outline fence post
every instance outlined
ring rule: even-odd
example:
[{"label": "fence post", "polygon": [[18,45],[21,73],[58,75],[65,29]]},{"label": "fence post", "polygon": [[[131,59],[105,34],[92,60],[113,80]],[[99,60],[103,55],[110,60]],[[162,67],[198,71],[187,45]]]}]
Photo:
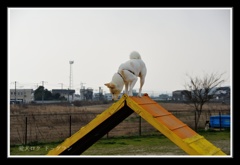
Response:
[{"label": "fence post", "polygon": [[219,110],[219,120],[220,128],[220,132],[222,130],[221,127],[222,129],[221,116],[221,112]]},{"label": "fence post", "polygon": [[69,137],[71,137],[71,116],[70,114],[69,125]]},{"label": "fence post", "polygon": [[139,136],[141,136],[141,116],[139,116]]},{"label": "fence post", "polygon": [[27,145],[27,117],[25,117],[25,145]]},{"label": "fence post", "polygon": [[195,109],[195,114],[194,118],[195,122],[195,131],[197,131],[197,111]]}]

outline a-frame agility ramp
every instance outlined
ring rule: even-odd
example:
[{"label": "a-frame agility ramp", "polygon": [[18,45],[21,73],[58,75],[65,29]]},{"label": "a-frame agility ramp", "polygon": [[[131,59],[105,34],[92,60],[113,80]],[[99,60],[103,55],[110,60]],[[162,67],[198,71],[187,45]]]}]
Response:
[{"label": "a-frame agility ramp", "polygon": [[183,150],[190,155],[226,155],[226,154],[203,137],[198,134],[187,125],[181,121],[148,96],[148,94],[144,94],[140,99],[140,97],[128,96],[124,94],[118,101],[114,103],[107,109],[97,116],[90,122],[85,126],[78,131],[59,145],[53,149],[49,151],[47,155],[80,155],[97,141],[130,115],[134,112],[138,114],[149,123],[163,134],[169,139]]}]

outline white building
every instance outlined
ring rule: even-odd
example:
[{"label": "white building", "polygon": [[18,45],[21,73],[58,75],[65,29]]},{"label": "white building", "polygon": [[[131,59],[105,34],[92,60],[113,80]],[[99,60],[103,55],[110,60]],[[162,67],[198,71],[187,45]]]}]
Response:
[{"label": "white building", "polygon": [[18,102],[21,103],[31,103],[29,102],[34,101],[34,90],[32,89],[10,89],[10,103]]}]

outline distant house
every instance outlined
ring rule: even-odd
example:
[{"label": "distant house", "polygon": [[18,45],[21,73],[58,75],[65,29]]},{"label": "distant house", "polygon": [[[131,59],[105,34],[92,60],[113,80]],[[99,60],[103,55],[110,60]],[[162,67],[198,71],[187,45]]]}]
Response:
[{"label": "distant house", "polygon": [[175,90],[177,91],[173,91],[172,94],[172,100],[175,101],[187,101],[188,99],[187,95],[191,92],[187,90]]},{"label": "distant house", "polygon": [[229,102],[230,102],[230,96],[231,92],[230,91],[230,87],[228,86],[224,86],[226,87],[219,87],[212,90],[209,94],[210,95],[212,95],[212,99],[210,100],[214,101]]},{"label": "distant house", "polygon": [[74,97],[75,102],[77,100],[81,100],[80,94],[75,94]]},{"label": "distant house", "polygon": [[104,99],[107,100],[112,100],[112,94],[110,93],[105,93],[104,95]]},{"label": "distant house", "polygon": [[159,97],[160,100],[170,100],[172,98],[167,94],[160,94]]},{"label": "distant house", "polygon": [[52,95],[54,95],[58,93],[59,94],[61,94],[59,95],[64,97],[69,101],[74,101],[75,91],[76,90],[66,89],[52,89]]},{"label": "distant house", "polygon": [[32,89],[10,89],[10,103],[29,103],[34,100],[34,90]]},{"label": "distant house", "polygon": [[[230,87],[226,86],[228,87],[220,87],[212,88],[208,94],[212,98],[211,101],[223,102],[228,103],[226,102],[230,102]],[[172,92],[172,100],[175,101],[187,101],[188,99],[187,95],[191,93],[190,91],[186,90],[177,90]],[[204,89],[201,90],[202,94],[204,94]]]}]

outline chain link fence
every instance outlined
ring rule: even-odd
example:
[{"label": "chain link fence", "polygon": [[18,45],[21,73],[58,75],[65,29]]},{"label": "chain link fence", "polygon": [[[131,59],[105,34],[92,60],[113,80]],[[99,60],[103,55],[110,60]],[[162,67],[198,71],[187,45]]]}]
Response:
[{"label": "chain link fence", "polygon": [[[100,113],[78,112],[80,113],[60,113],[38,114],[33,114],[29,115],[23,114],[10,114],[10,145],[42,143],[55,142],[62,141],[69,137],[86,125]],[[123,136],[136,136],[158,134],[162,134],[150,124],[142,118],[137,114],[133,113],[105,135],[103,138]],[[195,110],[175,110],[177,111],[171,110],[170,113],[171,113],[180,120],[194,130],[195,122]],[[204,129],[206,123],[212,115],[226,114],[230,114],[230,110],[203,110],[198,126],[199,129]]]}]

